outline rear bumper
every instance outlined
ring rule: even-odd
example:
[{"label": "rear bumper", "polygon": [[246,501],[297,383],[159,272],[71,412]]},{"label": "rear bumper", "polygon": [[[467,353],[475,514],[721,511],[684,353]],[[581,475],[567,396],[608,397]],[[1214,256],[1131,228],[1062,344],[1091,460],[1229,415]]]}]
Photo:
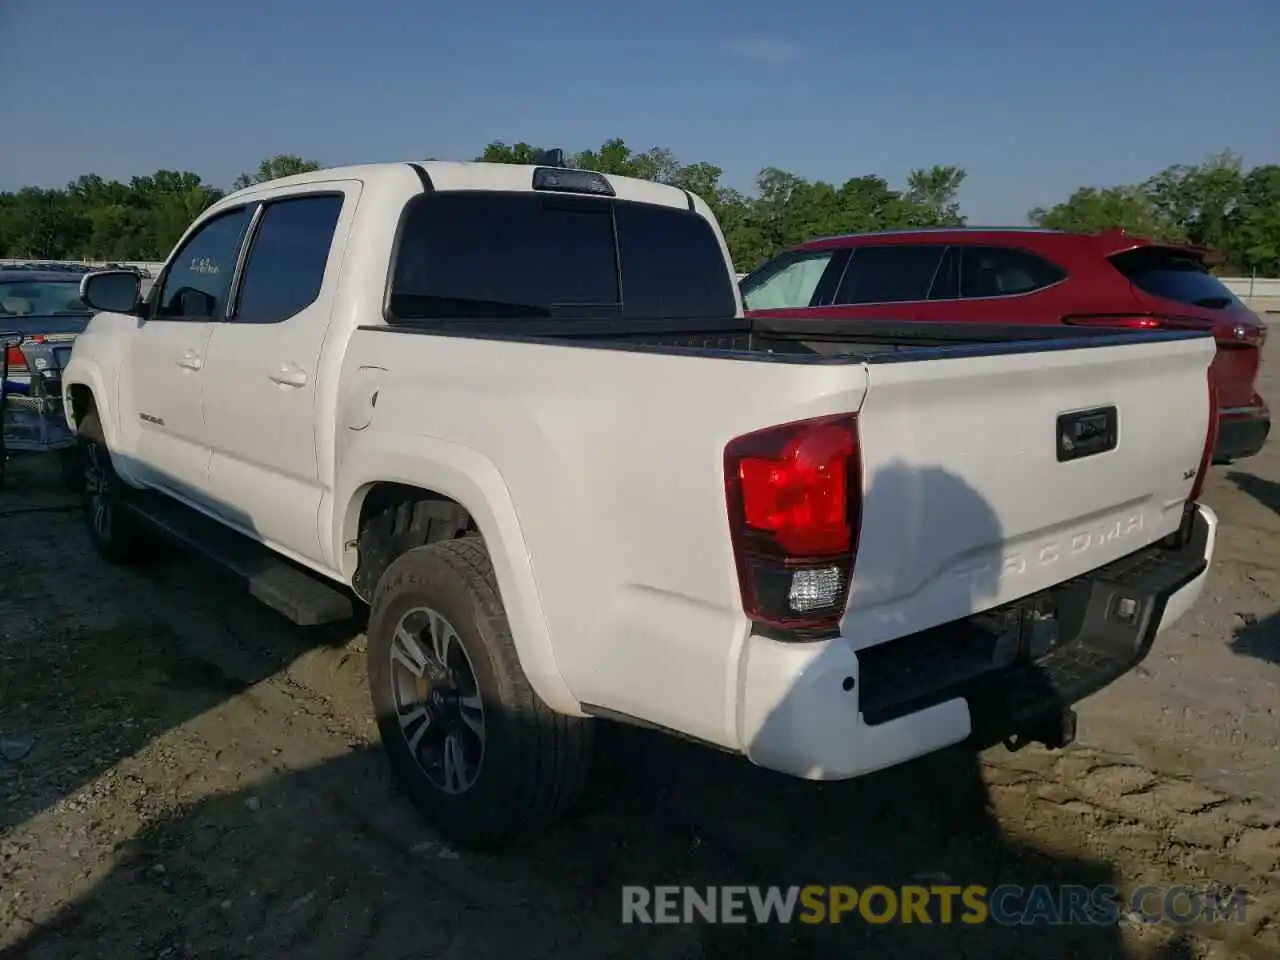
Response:
[{"label": "rear bumper", "polygon": [[1223,410],[1220,415],[1217,443],[1212,460],[1217,463],[1246,458],[1257,454],[1263,447],[1268,437],[1271,424],[1268,407],[1261,406]]},{"label": "rear bumper", "polygon": [[[964,741],[982,748],[1055,720],[1068,707],[1109,684],[1145,659],[1158,635],[1187,612],[1202,592],[1214,547],[1218,519],[1211,509],[1200,505],[1192,512],[1189,535],[1181,548],[1155,544],[1072,582],[999,611],[857,651],[843,637],[815,643],[788,643],[753,635],[748,640],[738,678],[738,725],[740,748],[755,764],[814,781],[847,779],[892,766]],[[1000,667],[992,657],[1014,633],[989,629],[988,617],[1012,623],[1033,601],[1056,608],[1061,642],[1051,650]],[[1116,617],[1118,600],[1134,599],[1138,606],[1127,622]]]}]

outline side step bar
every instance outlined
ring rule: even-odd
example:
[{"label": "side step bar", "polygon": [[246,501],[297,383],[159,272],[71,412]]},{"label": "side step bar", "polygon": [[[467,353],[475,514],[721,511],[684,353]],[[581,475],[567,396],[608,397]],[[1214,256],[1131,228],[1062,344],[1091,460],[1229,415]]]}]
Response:
[{"label": "side step bar", "polygon": [[268,549],[177,501],[152,493],[143,493],[129,499],[128,508],[140,521],[160,536],[223,567],[246,586],[249,593],[300,626],[314,626],[343,621],[355,615],[351,597],[338,587],[280,557]]}]

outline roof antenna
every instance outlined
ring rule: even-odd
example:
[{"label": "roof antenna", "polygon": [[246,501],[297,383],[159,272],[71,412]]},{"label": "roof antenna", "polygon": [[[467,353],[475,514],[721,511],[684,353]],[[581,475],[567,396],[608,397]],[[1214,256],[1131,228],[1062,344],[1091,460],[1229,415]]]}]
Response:
[{"label": "roof antenna", "polygon": [[535,165],[562,168],[566,167],[564,150],[561,148],[552,148],[539,151],[534,158]]}]

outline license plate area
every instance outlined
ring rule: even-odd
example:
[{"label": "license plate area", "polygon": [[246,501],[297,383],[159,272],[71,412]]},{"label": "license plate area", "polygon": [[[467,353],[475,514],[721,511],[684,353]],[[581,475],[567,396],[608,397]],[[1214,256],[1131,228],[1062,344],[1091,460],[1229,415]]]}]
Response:
[{"label": "license plate area", "polygon": [[1058,415],[1056,425],[1057,462],[1067,462],[1107,452],[1116,448],[1118,441],[1118,412],[1116,406],[1107,406]]},{"label": "license plate area", "polygon": [[[1072,703],[1122,673],[1148,650],[1166,598],[1204,570],[1208,527],[1198,512],[1191,512],[1190,536],[1180,546],[1160,541],[1079,578],[1003,606],[944,625],[859,650],[859,705],[865,724],[880,724],[955,698],[969,698],[971,715],[994,713],[996,719],[1026,715]],[[979,708],[979,701],[989,701],[994,690],[995,702]]]}]

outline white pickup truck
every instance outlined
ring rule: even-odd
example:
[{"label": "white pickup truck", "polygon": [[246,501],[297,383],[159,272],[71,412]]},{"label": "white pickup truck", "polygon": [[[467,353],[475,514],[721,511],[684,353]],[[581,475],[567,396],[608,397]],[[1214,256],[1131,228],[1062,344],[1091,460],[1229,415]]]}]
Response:
[{"label": "white pickup truck", "polygon": [[84,442],[86,515],[93,546],[113,563],[146,559],[157,535],[181,541],[241,575],[255,594],[301,624],[343,620],[366,601],[370,688],[385,747],[412,796],[444,834],[465,845],[500,845],[548,824],[580,791],[594,727],[602,719],[652,726],[743,755],[762,766],[807,779],[853,778],[960,742],[1063,745],[1075,734],[1072,704],[1131,669],[1202,591],[1217,521],[1197,500],[1212,443],[1211,337],[1201,334],[756,321],[746,319],[718,222],[700,198],[670,186],[561,168],[408,161],[326,170],[262,183],[222,199],[188,228],[144,301],[135,274],[105,271],[84,278],[81,296],[99,312],[77,341],[63,380],[68,418]]}]

